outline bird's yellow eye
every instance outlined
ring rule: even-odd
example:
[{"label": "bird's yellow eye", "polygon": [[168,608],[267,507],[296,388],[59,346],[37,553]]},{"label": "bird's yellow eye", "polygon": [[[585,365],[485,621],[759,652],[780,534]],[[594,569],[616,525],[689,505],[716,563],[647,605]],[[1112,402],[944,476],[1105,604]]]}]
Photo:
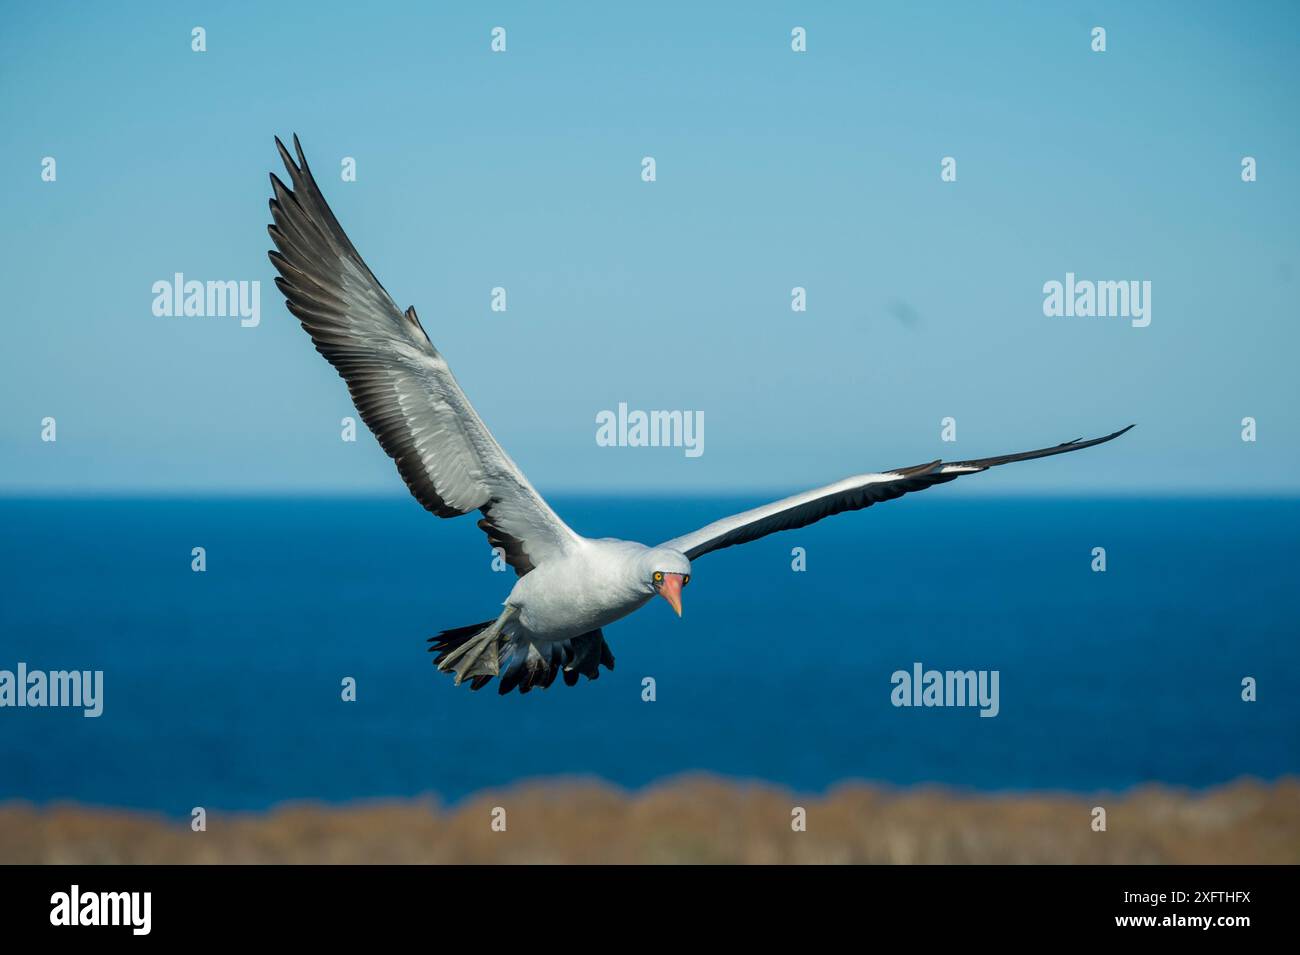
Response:
[{"label": "bird's yellow eye", "polygon": [[690,574],[683,576],[682,585],[684,586],[688,584],[690,579]]},{"label": "bird's yellow eye", "polygon": [[656,583],[662,582],[664,576],[662,572],[656,572],[653,574],[653,578]]}]

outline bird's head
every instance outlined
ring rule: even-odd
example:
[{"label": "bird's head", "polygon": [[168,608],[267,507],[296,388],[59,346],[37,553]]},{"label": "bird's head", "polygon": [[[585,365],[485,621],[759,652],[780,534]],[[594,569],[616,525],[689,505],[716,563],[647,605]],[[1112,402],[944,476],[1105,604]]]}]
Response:
[{"label": "bird's head", "polygon": [[690,579],[691,567],[689,559],[681,552],[667,548],[656,548],[647,552],[642,559],[643,582],[649,593],[663,597],[678,614],[682,615],[681,592]]}]

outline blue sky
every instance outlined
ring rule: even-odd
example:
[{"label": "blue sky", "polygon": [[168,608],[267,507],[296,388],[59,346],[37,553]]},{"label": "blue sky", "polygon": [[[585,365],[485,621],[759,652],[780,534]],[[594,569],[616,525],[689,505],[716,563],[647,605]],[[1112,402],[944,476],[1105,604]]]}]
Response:
[{"label": "blue sky", "polygon": [[[1300,460],[1296,402],[1298,251],[1297,8],[1294,4],[863,4],[581,5],[141,3],[6,5],[0,16],[0,258],[9,307],[0,365],[0,492],[404,491],[374,439],[340,442],[338,420],[352,412],[344,387],[282,306],[265,253],[273,134],[299,134],[328,199],[368,263],[402,306],[413,304],[485,420],[541,490],[795,490],[875,468],[1021,449],[1140,424],[1109,448],[1006,470],[965,491],[1295,491]],[[173,276],[262,282],[261,324],[153,316],[151,285]],[[1042,284],[1066,276],[1152,282],[1152,323],[1043,316]],[[595,415],[618,406],[703,411],[706,452],[597,447]],[[507,53],[489,51],[491,27],[507,28]],[[807,28],[808,53],[790,51],[791,27]],[[790,311],[791,287],[808,289],[808,312]],[[507,288],[508,312],[489,311],[492,287]],[[958,181],[940,182],[941,157],[956,157]],[[1242,417],[1258,419],[1258,442],[1240,441]],[[191,27],[207,29],[207,53],[190,51]],[[641,157],[656,157],[657,182],[640,181]],[[356,157],[357,182],[340,181],[341,157]],[[39,440],[43,417],[57,418],[58,442]],[[1091,27],[1107,28],[1107,52],[1090,50]],[[1258,182],[1241,182],[1240,161],[1257,158]],[[939,441],[944,416],[957,418],[957,442]],[[56,157],[57,182],[41,181],[42,157]]]}]

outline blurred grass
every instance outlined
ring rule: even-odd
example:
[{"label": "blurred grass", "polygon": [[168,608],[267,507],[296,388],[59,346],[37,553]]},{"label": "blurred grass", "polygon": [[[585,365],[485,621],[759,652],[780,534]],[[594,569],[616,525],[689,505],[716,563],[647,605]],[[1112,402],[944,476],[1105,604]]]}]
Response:
[{"label": "blurred grass", "polygon": [[[339,807],[303,803],[287,804],[264,814],[226,814],[209,809],[206,832],[191,832],[188,823],[142,813],[59,804],[41,808],[18,802],[0,805],[0,863],[1048,863],[1300,863],[1300,780],[1286,779],[1273,784],[1244,780],[1207,791],[1191,792],[1154,786],[1094,797],[1048,794],[1005,795],[965,794],[934,788],[894,789],[858,784],[843,785],[820,797],[802,797],[765,784],[696,776],[677,778],[633,794],[583,779],[536,782],[480,794],[447,809],[430,799],[357,803]],[[1092,806],[1107,810],[1107,832],[1092,831]],[[807,830],[791,831],[792,808],[806,809]],[[493,807],[506,809],[506,832],[491,830]]]}]

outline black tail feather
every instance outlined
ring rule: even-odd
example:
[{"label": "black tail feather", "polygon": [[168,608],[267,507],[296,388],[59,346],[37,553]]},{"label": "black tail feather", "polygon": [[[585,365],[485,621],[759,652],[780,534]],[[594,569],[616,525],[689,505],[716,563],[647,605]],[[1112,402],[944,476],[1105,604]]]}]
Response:
[{"label": "black tail feather", "polygon": [[503,659],[498,693],[504,695],[516,689],[523,695],[536,687],[549,688],[561,674],[565,685],[574,686],[581,675],[593,680],[599,676],[600,665],[613,670],[613,658],[601,630],[594,630],[562,643],[553,644],[545,656],[533,650],[531,643],[515,647],[509,658]]}]

